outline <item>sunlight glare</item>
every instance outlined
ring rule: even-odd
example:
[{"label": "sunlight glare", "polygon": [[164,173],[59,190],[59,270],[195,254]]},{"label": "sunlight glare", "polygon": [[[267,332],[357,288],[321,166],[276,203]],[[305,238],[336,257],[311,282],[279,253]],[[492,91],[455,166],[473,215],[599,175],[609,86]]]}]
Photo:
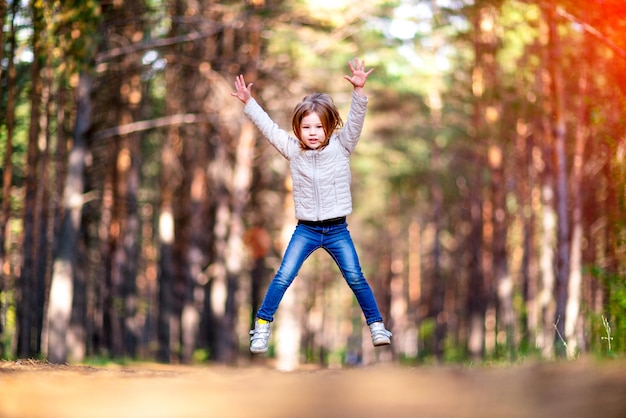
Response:
[{"label": "sunlight glare", "polygon": [[315,0],[313,1],[309,1],[311,7],[315,7],[316,9],[327,10],[325,11],[339,10],[345,8],[349,2],[349,0]]}]

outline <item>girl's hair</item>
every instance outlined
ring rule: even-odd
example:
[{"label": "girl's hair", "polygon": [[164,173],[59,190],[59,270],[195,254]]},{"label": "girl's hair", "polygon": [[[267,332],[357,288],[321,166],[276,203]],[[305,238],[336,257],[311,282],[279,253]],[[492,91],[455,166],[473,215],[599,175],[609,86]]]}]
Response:
[{"label": "girl's hair", "polygon": [[334,131],[342,126],[343,122],[340,116],[339,112],[332,99],[329,95],[321,93],[314,93],[307,96],[295,107],[292,120],[292,128],[295,135],[299,141],[302,149],[307,149],[301,137],[301,123],[303,118],[311,113],[316,113],[320,118],[325,134],[325,139],[319,149],[323,149],[327,145],[330,138]]}]

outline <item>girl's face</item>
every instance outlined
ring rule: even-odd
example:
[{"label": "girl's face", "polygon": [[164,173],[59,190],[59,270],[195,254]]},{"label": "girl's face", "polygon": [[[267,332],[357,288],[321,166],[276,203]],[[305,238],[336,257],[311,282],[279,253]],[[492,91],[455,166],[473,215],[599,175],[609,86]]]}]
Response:
[{"label": "girl's face", "polygon": [[317,113],[312,112],[303,117],[301,124],[300,138],[309,149],[316,149],[325,144],[326,142],[326,137],[320,117]]}]

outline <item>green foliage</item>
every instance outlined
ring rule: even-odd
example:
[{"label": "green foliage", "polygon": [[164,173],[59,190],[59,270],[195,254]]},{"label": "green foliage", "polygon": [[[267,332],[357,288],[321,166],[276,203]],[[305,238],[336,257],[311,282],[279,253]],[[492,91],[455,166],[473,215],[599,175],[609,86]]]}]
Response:
[{"label": "green foliage", "polygon": [[44,7],[48,21],[48,32],[51,36],[51,42],[53,46],[53,55],[59,63],[59,71],[69,74],[74,74],[82,70],[89,70],[93,68],[95,56],[99,41],[98,26],[101,16],[100,2],[96,0],[56,0],[52,2],[37,0],[37,7]]},{"label": "green foliage", "polygon": [[[15,123],[12,142],[13,149],[12,156],[14,183],[20,185],[23,179],[25,170],[25,154],[27,145],[28,135],[30,107],[28,103],[28,96],[30,88],[30,80],[29,69],[30,63],[20,61],[16,63],[16,77],[15,84],[16,92]],[[7,129],[0,129],[0,161],[4,161],[6,151]],[[6,112],[0,113],[0,125],[6,126]],[[6,89],[2,89],[2,101],[3,107],[7,104]]]},{"label": "green foliage", "polygon": [[210,350],[208,349],[195,349],[192,355],[192,363],[195,364],[199,364],[207,362],[210,358]]},{"label": "green foliage", "polygon": [[593,352],[600,356],[612,356],[618,354],[626,354],[626,277],[619,274],[613,274],[599,267],[591,268],[592,275],[604,286],[606,293],[605,313],[600,315],[589,313],[590,329],[590,344]]},{"label": "green foliage", "polygon": [[[4,332],[0,334],[0,360],[12,359],[12,350],[11,343],[14,337],[17,323],[16,311],[16,307],[13,303],[7,304],[7,311],[5,312],[4,325],[3,323]],[[14,292],[8,291],[1,294],[6,302],[14,300]]]},{"label": "green foliage", "polygon": [[[532,56],[528,54],[530,50],[537,41],[539,35],[540,11],[538,6],[531,3],[518,1],[509,1],[504,3],[500,17],[503,28],[502,39],[502,47],[498,55],[499,64],[503,73],[527,77],[533,77],[532,71],[525,71],[518,73],[520,62],[528,61]],[[528,64],[539,64],[539,60]],[[528,70],[533,70],[531,66]]]}]

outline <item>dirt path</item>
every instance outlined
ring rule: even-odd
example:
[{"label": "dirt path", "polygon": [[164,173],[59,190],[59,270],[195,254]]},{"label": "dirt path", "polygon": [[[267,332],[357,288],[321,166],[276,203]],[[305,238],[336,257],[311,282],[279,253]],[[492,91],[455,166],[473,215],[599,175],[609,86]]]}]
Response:
[{"label": "dirt path", "polygon": [[440,418],[626,418],[626,362],[609,362],[597,364],[584,360],[566,363],[483,368],[378,366],[358,369],[281,372],[265,367],[230,368],[213,366],[183,367],[155,365],[136,366],[125,368],[100,368],[81,366],[55,366],[39,362],[0,362],[0,418],[184,418],[201,417],[224,418],[329,418],[370,417],[401,418],[405,417]]}]

